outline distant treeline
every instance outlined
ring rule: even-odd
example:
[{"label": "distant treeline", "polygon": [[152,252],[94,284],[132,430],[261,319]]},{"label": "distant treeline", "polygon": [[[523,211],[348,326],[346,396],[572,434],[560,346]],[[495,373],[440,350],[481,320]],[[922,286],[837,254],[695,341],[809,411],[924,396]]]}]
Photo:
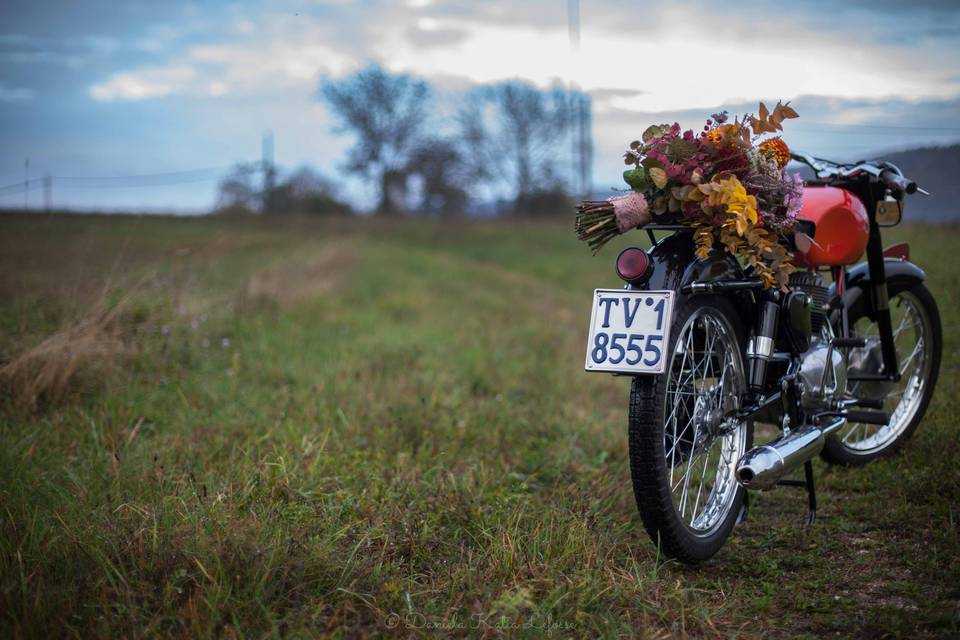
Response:
[{"label": "distant treeline", "polygon": [[[461,95],[450,115],[439,115],[431,85],[421,79],[371,66],[343,79],[321,81],[318,94],[338,123],[334,132],[354,138],[340,171],[360,178],[377,190],[377,214],[417,213],[431,215],[456,215],[472,211],[532,215],[569,212],[574,194],[589,189],[590,153],[590,99],[587,94],[557,85],[545,90],[519,79],[478,87]],[[218,212],[315,213],[347,213],[352,210],[333,181],[306,167],[282,177],[275,167],[260,163],[239,165],[219,184]]]}]

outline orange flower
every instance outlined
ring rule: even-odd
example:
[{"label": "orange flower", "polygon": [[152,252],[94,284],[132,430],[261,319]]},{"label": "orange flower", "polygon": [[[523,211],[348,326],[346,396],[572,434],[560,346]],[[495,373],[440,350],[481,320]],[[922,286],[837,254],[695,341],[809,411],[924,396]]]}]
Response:
[{"label": "orange flower", "polygon": [[782,168],[786,166],[791,158],[790,150],[786,143],[779,137],[766,140],[759,145],[759,150],[761,154],[773,160]]}]

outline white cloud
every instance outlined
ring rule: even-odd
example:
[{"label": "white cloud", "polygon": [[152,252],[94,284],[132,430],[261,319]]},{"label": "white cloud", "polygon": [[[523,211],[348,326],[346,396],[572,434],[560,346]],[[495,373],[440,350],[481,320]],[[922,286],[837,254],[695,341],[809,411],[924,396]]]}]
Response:
[{"label": "white cloud", "polygon": [[[584,14],[580,55],[571,54],[564,20],[535,23],[527,11],[500,5],[494,21],[488,14],[493,8],[452,15],[427,3],[416,2],[405,7],[363,9],[345,6],[341,16],[321,18],[307,14],[237,17],[223,39],[196,45],[175,56],[168,67],[133,69],[116,74],[90,91],[99,100],[142,99],[178,93],[201,95],[268,94],[278,88],[300,87],[312,91],[320,74],[339,74],[374,58],[391,69],[429,77],[460,76],[476,84],[521,76],[542,85],[554,79],[575,80],[583,89],[635,91],[636,95],[609,96],[606,106],[645,112],[711,106],[743,98],[789,98],[803,94],[874,98],[888,97],[939,98],[960,94],[960,81],[955,74],[958,52],[938,50],[922,43],[903,48],[870,39],[870,33],[827,32],[800,14],[752,14],[749,22],[736,13],[709,14],[700,5],[674,3],[645,8],[642,24],[624,18],[625,7],[597,4]],[[427,41],[430,32],[445,36]]]},{"label": "white cloud", "polygon": [[99,101],[140,100],[178,94],[218,97],[229,94],[254,95],[269,95],[279,89],[294,87],[313,88],[321,73],[338,73],[348,63],[345,55],[327,44],[329,26],[302,20],[292,21],[289,16],[274,16],[263,19],[256,30],[252,30],[249,19],[239,18],[233,26],[233,39],[194,45],[175,55],[168,65],[153,66],[119,72],[90,88],[90,96]]},{"label": "white cloud", "polygon": [[173,66],[145,68],[138,72],[120,73],[113,76],[105,82],[92,86],[89,94],[95,99],[101,101],[128,100],[133,101],[164,97],[176,93],[196,80],[197,74],[192,67],[184,65],[171,65]]},{"label": "white cloud", "polygon": [[830,35],[798,22],[752,20],[753,35],[740,25],[702,19],[692,7],[670,6],[656,19],[657,29],[636,29],[624,22],[617,31],[605,24],[600,28],[584,27],[580,55],[571,54],[565,28],[550,29],[524,24],[472,24],[462,21],[431,21],[431,28],[459,28],[469,35],[439,50],[406,46],[397,33],[390,31],[381,43],[389,68],[428,75],[461,74],[478,83],[520,76],[544,85],[554,78],[573,80],[587,90],[617,89],[637,91],[636,95],[610,98],[610,106],[645,112],[712,106],[743,98],[789,98],[804,94],[873,98],[889,97],[942,98],[960,93],[960,81],[954,72],[957,54],[936,56],[919,46],[906,49],[858,40],[850,34]]},{"label": "white cloud", "polygon": [[218,81],[214,81],[209,84],[208,89],[208,95],[215,97],[225,95],[229,92],[229,88],[227,84]]}]

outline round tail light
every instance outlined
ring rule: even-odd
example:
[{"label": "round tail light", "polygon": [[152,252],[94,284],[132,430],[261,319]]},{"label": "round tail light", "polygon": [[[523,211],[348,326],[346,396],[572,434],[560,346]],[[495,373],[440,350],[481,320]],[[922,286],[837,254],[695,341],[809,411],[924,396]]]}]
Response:
[{"label": "round tail light", "polygon": [[616,266],[617,272],[620,278],[629,283],[635,283],[644,281],[651,275],[653,264],[649,256],[644,250],[634,247],[630,247],[623,250],[619,255],[616,261]]}]

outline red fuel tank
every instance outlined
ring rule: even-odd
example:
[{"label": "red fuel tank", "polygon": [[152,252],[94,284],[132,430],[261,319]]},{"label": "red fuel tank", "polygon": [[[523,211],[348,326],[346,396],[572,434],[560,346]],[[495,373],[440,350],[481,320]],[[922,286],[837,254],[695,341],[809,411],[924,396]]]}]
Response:
[{"label": "red fuel tank", "polygon": [[803,206],[797,217],[815,223],[814,243],[806,253],[798,250],[794,261],[800,266],[813,267],[835,265],[848,265],[856,263],[863,255],[868,241],[869,223],[866,209],[860,200],[848,191],[839,188],[826,186],[809,186],[804,189],[803,198]]}]

